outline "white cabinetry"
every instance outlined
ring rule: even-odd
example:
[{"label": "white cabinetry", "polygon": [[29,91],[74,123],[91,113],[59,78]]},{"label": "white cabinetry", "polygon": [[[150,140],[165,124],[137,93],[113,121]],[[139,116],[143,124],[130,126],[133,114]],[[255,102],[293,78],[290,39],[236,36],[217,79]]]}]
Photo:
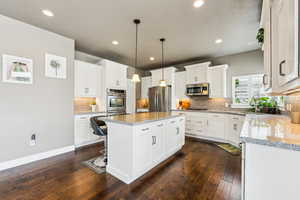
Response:
[{"label": "white cabinetry", "polygon": [[211,63],[212,62],[207,62],[205,63],[195,64],[193,65],[185,66],[186,72],[186,83],[189,84],[207,83],[207,70]]},{"label": "white cabinetry", "polygon": [[299,74],[299,49],[298,51],[299,41],[299,4],[299,0],[264,0],[263,5],[261,26],[264,28],[264,43],[263,47],[264,53],[264,70],[265,68],[264,80],[265,90],[270,93],[289,93],[298,88],[300,83]]},{"label": "white cabinetry", "polygon": [[269,90],[272,86],[272,62],[271,55],[272,51],[271,46],[271,4],[270,0],[264,0],[263,3],[263,7],[262,14],[263,18],[261,22],[261,27],[264,28],[264,43],[263,47],[264,63],[264,71],[263,82],[265,91],[269,91]]},{"label": "white cabinetry", "polygon": [[240,135],[242,128],[244,120],[244,116],[230,115],[228,115],[227,118],[226,128],[227,134],[227,140],[233,142],[235,145],[239,145],[240,141]]},{"label": "white cabinetry", "polygon": [[148,90],[151,86],[152,82],[151,81],[151,77],[142,77],[141,80],[141,98],[144,99],[148,99]]},{"label": "white cabinetry", "polygon": [[97,136],[98,135],[93,134],[93,130],[90,124],[90,118],[96,115],[77,115],[79,116],[75,116],[74,131],[75,131],[74,138],[74,142],[76,147],[78,147],[98,142],[101,140],[101,137]]},{"label": "white cabinetry", "polygon": [[170,119],[165,119],[155,122],[138,125],[128,125],[110,122],[106,122],[110,134],[108,134],[108,162],[107,171],[111,174],[128,184],[130,183],[157,165],[164,160],[168,158],[182,148],[184,144],[185,134],[184,136],[185,116],[178,116]]},{"label": "white cabinetry", "polygon": [[98,83],[100,78],[101,80],[101,70],[102,70],[101,66],[88,63],[76,60],[75,61],[75,96],[78,97],[94,97],[101,96],[101,90],[102,85]]},{"label": "white cabinetry", "polygon": [[299,182],[300,176],[299,172],[300,164],[300,153],[299,151],[284,149],[277,147],[273,147],[249,143],[245,143],[243,150],[243,166],[242,171],[243,177],[242,177],[244,188],[243,196],[242,200],[294,200],[299,199]]},{"label": "white cabinetry", "polygon": [[103,77],[105,81],[105,88],[108,89],[119,89],[126,90],[127,88],[127,66],[122,64],[107,60],[106,60],[102,62],[102,63],[104,67],[104,75]]},{"label": "white cabinetry", "polygon": [[279,87],[299,77],[298,54],[298,5],[298,0],[274,0],[272,4],[271,10],[272,16],[271,23],[272,21],[272,47],[273,57],[272,55],[273,62],[273,66],[276,70],[274,75],[278,82]]},{"label": "white cabinetry", "polygon": [[208,136],[212,138],[223,139],[225,139],[226,132],[225,131],[225,115],[221,114],[208,114]]},{"label": "white cabinetry", "polygon": [[200,112],[175,111],[174,111],[180,114],[185,115],[186,119],[185,129],[185,133],[187,136],[205,139],[214,141],[231,143],[232,145],[239,146],[240,134],[244,121],[244,116],[239,115],[225,114],[212,113]]},{"label": "white cabinetry", "polygon": [[136,128],[135,138],[134,147],[135,147],[134,154],[134,161],[135,159],[134,166],[134,170],[136,174],[144,173],[147,170],[151,167],[152,163],[152,143],[153,145],[152,138],[152,132],[150,129],[150,124],[146,125],[148,126],[142,125]]},{"label": "white cabinetry", "polygon": [[[164,69],[164,78],[166,82],[167,85],[174,85],[175,78],[175,74],[176,68],[172,67],[169,67]],[[151,85],[152,87],[157,86],[159,86],[160,82],[162,79],[162,69],[158,69],[156,70],[151,70],[151,80],[152,84]]]},{"label": "white cabinetry", "polygon": [[186,85],[186,71],[181,71],[183,72],[176,72],[175,75],[175,98],[178,99],[184,99],[188,97],[185,95]]},{"label": "white cabinetry", "polygon": [[212,98],[227,98],[227,73],[228,65],[219,65],[221,66],[217,66],[209,67],[207,73],[207,77],[210,89],[209,90],[209,97]]},{"label": "white cabinetry", "polygon": [[153,163],[158,163],[163,160],[165,155],[161,152],[165,152],[165,142],[164,138],[165,134],[165,122],[157,122],[159,123],[154,123],[152,127],[152,159]]}]

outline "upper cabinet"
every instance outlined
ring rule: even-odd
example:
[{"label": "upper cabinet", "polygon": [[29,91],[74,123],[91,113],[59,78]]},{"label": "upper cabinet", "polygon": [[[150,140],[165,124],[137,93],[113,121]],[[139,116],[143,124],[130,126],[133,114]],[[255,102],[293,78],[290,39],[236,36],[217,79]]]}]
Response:
[{"label": "upper cabinet", "polygon": [[264,43],[263,47],[264,63],[264,75],[263,80],[264,88],[266,91],[272,88],[272,72],[271,47],[271,7],[270,0],[264,0],[263,3],[263,7],[262,14],[263,18],[261,22],[261,27],[264,28]]},{"label": "upper cabinet", "polygon": [[299,77],[298,56],[298,0],[274,0],[272,4],[271,9],[272,17],[271,15],[272,29],[273,55],[272,57],[273,61],[273,65],[277,70],[275,71],[275,75],[277,79],[279,87]]},{"label": "upper cabinet", "polygon": [[186,72],[186,83],[189,84],[207,83],[207,70],[208,68],[211,64],[211,62],[207,62],[205,63],[195,64],[193,65],[185,66]]},{"label": "upper cabinet", "polygon": [[122,64],[117,63],[112,61],[106,60],[105,59],[102,63],[102,64],[104,68],[104,74],[103,78],[105,83],[105,88],[112,89],[119,89],[126,90],[127,88],[127,66]]},{"label": "upper cabinet", "polygon": [[212,98],[226,98],[228,97],[227,92],[227,73],[228,65],[222,65],[218,66],[208,67],[207,74],[207,78],[209,85],[209,97]]},{"label": "upper cabinet", "polygon": [[142,77],[141,80],[141,98],[144,99],[148,99],[148,90],[151,86],[152,82],[151,81],[151,77],[149,76],[147,77]]},{"label": "upper cabinet", "polygon": [[101,96],[101,92],[102,88],[101,83],[99,82],[101,79],[101,74],[102,70],[101,66],[88,63],[76,60],[74,61],[75,71],[75,97],[96,97]]},{"label": "upper cabinet", "polygon": [[264,84],[266,90],[275,93],[285,93],[288,91],[298,88],[300,84],[299,73],[299,63],[298,65],[299,57],[298,51],[299,41],[298,25],[299,11],[299,4],[298,0],[264,0],[263,5],[261,26],[265,29],[264,36],[264,68],[265,66]]},{"label": "upper cabinet", "polygon": [[178,99],[184,99],[188,97],[185,95],[186,85],[186,71],[181,71],[183,72],[176,72],[175,75],[175,98]]},{"label": "upper cabinet", "polygon": [[[173,67],[169,67],[164,69],[164,78],[167,84],[168,85],[172,85],[174,84],[175,74],[176,69]],[[163,77],[162,78],[163,73],[162,69],[159,69],[155,70],[151,70],[151,78],[152,82],[151,86],[153,87],[155,86],[159,86],[160,82],[161,81]]]}]

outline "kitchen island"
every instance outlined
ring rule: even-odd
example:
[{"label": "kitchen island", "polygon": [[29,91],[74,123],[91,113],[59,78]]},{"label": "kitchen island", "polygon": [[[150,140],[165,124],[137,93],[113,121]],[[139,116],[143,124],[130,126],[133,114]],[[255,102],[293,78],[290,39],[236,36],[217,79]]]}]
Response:
[{"label": "kitchen island", "polygon": [[139,113],[128,115],[121,115],[108,117],[103,119],[106,123],[108,128],[108,139],[107,144],[108,152],[108,157],[107,172],[124,182],[128,184],[140,177],[163,161],[167,159],[181,149],[185,142],[185,116],[170,112],[154,112],[150,113]]},{"label": "kitchen island", "polygon": [[241,139],[243,148],[242,163],[242,179],[243,193],[242,200],[268,200],[299,199],[300,161],[300,124],[292,124],[291,120],[288,116],[280,115],[263,115],[247,114],[241,134]]}]

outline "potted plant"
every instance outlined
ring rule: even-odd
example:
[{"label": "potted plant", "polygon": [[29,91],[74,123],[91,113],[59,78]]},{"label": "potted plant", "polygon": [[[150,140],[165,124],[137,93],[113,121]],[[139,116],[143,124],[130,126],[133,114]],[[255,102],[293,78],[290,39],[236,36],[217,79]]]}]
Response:
[{"label": "potted plant", "polygon": [[92,111],[92,112],[96,112],[97,105],[95,100],[93,102],[92,100],[91,106],[90,104]]},{"label": "potted plant", "polygon": [[260,46],[262,46],[264,42],[264,28],[260,28],[258,31],[256,38]]}]

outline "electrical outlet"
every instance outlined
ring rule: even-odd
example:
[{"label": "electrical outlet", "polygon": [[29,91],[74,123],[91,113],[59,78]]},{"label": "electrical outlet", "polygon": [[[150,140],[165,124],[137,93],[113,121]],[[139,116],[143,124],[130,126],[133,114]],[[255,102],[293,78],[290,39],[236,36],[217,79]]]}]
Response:
[{"label": "electrical outlet", "polygon": [[36,134],[32,134],[30,138],[29,146],[30,145],[31,146],[35,146],[36,144]]}]

